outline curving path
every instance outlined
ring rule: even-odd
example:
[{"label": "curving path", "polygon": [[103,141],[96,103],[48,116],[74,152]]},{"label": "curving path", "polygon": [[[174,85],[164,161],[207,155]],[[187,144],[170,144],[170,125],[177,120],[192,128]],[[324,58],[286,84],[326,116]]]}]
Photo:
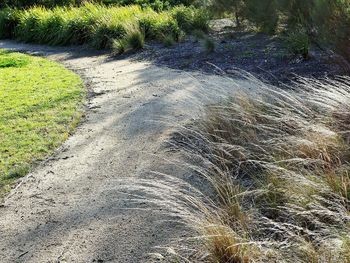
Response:
[{"label": "curving path", "polygon": [[[85,119],[74,134],[57,152],[54,156],[38,167],[20,183],[18,187],[11,192],[0,209],[0,263],[15,262],[123,262],[128,263],[148,262],[154,260],[146,254],[154,251],[154,247],[166,244],[174,238],[186,235],[184,227],[169,219],[167,215],[147,207],[136,205],[125,192],[127,185],[131,187],[148,176],[150,170],[160,170],[178,176],[179,172],[170,167],[162,166],[162,159],[155,156],[162,153],[162,144],[172,128],[167,123],[181,123],[192,117],[195,110],[203,101],[193,99],[194,94],[202,94],[203,89],[208,89],[207,85],[200,85],[207,81],[219,86],[228,81],[219,77],[195,74],[196,80],[189,73],[159,67],[145,62],[133,62],[127,59],[114,60],[101,53],[71,48],[57,48],[20,44],[9,41],[0,41],[0,47],[42,55],[62,63],[82,76],[90,90],[90,96]],[[164,119],[168,122],[155,121]],[[142,195],[141,191],[136,194]]]}]

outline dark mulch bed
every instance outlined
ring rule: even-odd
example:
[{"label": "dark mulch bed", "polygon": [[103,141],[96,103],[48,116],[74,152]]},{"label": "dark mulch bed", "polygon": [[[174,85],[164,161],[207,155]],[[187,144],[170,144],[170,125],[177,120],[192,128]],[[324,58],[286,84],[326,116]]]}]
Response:
[{"label": "dark mulch bed", "polygon": [[144,51],[134,55],[134,59],[139,60],[149,60],[156,64],[165,66],[176,69],[195,71],[201,71],[207,73],[226,73],[234,76],[237,69],[241,69],[253,74],[260,78],[267,80],[274,83],[286,82],[292,79],[297,75],[307,77],[312,77],[321,78],[347,74],[344,65],[340,58],[331,52],[320,48],[316,46],[313,46],[310,53],[310,58],[304,59],[303,57],[290,54],[284,42],[281,38],[260,33],[252,32],[236,32],[226,26],[220,27],[220,21],[219,26],[216,24],[209,37],[215,42],[216,46],[215,51],[211,53],[206,52],[202,42],[194,37],[190,37],[182,42],[168,48],[161,44],[155,43],[148,45]]}]

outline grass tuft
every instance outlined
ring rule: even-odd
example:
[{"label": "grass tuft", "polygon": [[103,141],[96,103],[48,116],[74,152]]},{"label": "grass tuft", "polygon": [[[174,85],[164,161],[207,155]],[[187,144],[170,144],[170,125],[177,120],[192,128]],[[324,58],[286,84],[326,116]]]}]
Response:
[{"label": "grass tuft", "polygon": [[206,52],[209,53],[213,53],[215,51],[215,47],[216,47],[215,43],[212,39],[208,38],[205,38],[203,41],[203,45]]},{"label": "grass tuft", "polygon": [[252,262],[253,258],[258,254],[258,250],[253,245],[239,237],[232,230],[232,228],[221,224],[215,225],[215,224],[204,227],[206,236],[207,248],[210,253],[210,261],[213,262],[238,263],[247,263]]},{"label": "grass tuft", "polygon": [[134,50],[139,50],[144,48],[145,42],[145,37],[143,33],[139,30],[135,30],[127,34],[126,39],[128,43],[129,46]]},{"label": "grass tuft", "polygon": [[[115,42],[124,41],[126,36],[128,44],[136,49],[142,48],[144,40],[161,40],[163,35],[168,35],[177,41],[181,38],[182,32],[196,28],[205,29],[207,26],[209,18],[203,10],[195,9],[191,7],[179,7],[169,11],[157,12],[149,8],[142,8],[136,5],[126,6],[106,6],[102,4],[90,3],[86,2],[78,7],[69,6],[63,7],[57,7],[50,9],[38,6],[27,9],[19,10],[7,8],[0,11],[0,38],[14,38],[21,41],[53,45],[78,45],[87,44],[98,49],[112,48],[115,44]],[[131,33],[129,29],[130,25],[141,30],[142,34],[137,30]]]},{"label": "grass tuft", "polygon": [[349,241],[346,237],[350,236],[350,191],[349,164],[350,150],[349,129],[350,79],[345,77],[334,80],[299,79],[287,90],[269,86],[249,76],[243,76],[245,82],[249,83],[250,88],[233,94],[217,104],[207,105],[200,118],[175,134],[171,142],[172,145],[183,152],[186,160],[197,160],[186,165],[210,185],[214,193],[209,199],[203,199],[202,204],[195,207],[203,213],[191,221],[198,229],[211,262],[219,263],[234,262],[336,262],[345,263],[349,262]]},{"label": "grass tuft", "polygon": [[286,46],[287,48],[290,52],[291,53],[295,55],[301,55],[304,59],[308,59],[310,50],[311,44],[310,36],[303,29],[299,29],[299,31],[295,31],[288,33],[287,37],[286,38]]},{"label": "grass tuft", "polygon": [[162,43],[163,43],[165,47],[170,47],[174,45],[176,41],[174,39],[171,35],[165,35],[162,39]]},{"label": "grass tuft", "polygon": [[135,26],[130,26],[127,31],[123,39],[117,39],[113,41],[112,49],[118,54],[121,54],[132,50],[133,51],[139,50],[144,48],[145,44],[145,36],[143,32],[138,28]]}]

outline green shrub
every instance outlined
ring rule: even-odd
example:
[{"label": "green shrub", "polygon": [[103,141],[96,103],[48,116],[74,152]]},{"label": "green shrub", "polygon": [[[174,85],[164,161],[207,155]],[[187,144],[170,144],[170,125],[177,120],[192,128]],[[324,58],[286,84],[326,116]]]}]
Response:
[{"label": "green shrub", "polygon": [[286,19],[286,24],[289,30],[294,30],[301,26],[308,30],[312,27],[313,16],[313,12],[316,3],[321,0],[307,0],[309,1],[301,0],[279,0],[277,8],[278,8],[278,11],[284,15]]},{"label": "green shrub", "polygon": [[1,4],[0,2],[0,7],[5,6],[18,7],[20,8],[34,6],[41,6],[52,7],[60,5],[62,6],[67,5],[75,5],[81,2],[80,0],[2,0]]},{"label": "green shrub", "polygon": [[57,38],[53,40],[52,44],[61,45],[73,44],[80,45],[89,42],[91,38],[91,30],[93,23],[93,22],[86,18],[82,17],[75,17],[66,21],[65,25],[59,36],[57,36]]},{"label": "green shrub", "polygon": [[17,39],[21,41],[28,42],[34,42],[43,43],[43,36],[46,36],[42,30],[45,20],[50,17],[51,11],[45,9],[41,7],[36,7],[32,9],[19,12],[19,22],[16,28],[15,33]]},{"label": "green shrub", "polygon": [[[149,8],[143,9],[139,6],[132,6],[122,7],[112,6],[108,7],[100,4],[86,3],[79,7],[56,7],[52,9],[48,9],[44,7],[35,7],[24,10],[19,10],[7,8],[0,11],[0,38],[14,38],[21,41],[53,45],[75,45],[88,44],[98,49],[111,48],[115,45],[115,41],[123,39],[127,36],[128,29],[130,25],[141,30],[145,40],[155,39],[163,41],[165,35],[171,37],[174,41],[178,41],[183,33],[179,25],[181,22],[183,28],[187,30],[198,27],[200,29],[207,28],[208,21],[203,11],[188,7],[183,7],[170,11],[159,13]],[[179,14],[187,14],[182,16]],[[140,41],[140,35],[138,35]]]},{"label": "green shrub", "polygon": [[260,31],[272,34],[276,32],[278,25],[280,17],[278,11],[278,7],[277,0],[246,0],[245,12],[245,16],[258,27]]},{"label": "green shrub", "polygon": [[125,36],[125,37],[121,39],[113,40],[112,45],[112,50],[114,50],[116,54],[121,54],[131,50],[139,50],[144,48],[145,42],[145,38],[144,33],[140,30],[136,28],[132,28]]},{"label": "green shrub", "polygon": [[18,23],[18,13],[15,9],[7,8],[6,9],[0,10],[0,39],[13,38],[14,36],[14,30]]},{"label": "green shrub", "polygon": [[126,32],[126,31],[122,24],[114,24],[107,21],[105,22],[107,23],[103,22],[97,26],[95,30],[91,33],[91,46],[98,49],[110,48],[112,43],[113,39],[121,39],[125,36]]},{"label": "green shrub", "polygon": [[333,44],[337,52],[343,55],[350,61],[350,1],[340,0],[329,1],[327,0],[318,0],[313,11],[313,20],[319,33],[318,37],[321,42],[329,43]]},{"label": "green shrub", "polygon": [[204,39],[206,36],[206,35],[203,31],[199,30],[195,30],[191,32],[193,33],[192,34],[197,41]]},{"label": "green shrub", "polygon": [[[154,10],[159,12],[170,8],[170,5],[168,1],[156,0],[152,1],[146,0],[137,0],[139,1],[134,1],[136,2],[132,4],[137,4],[143,7],[144,8],[150,7]],[[124,4],[130,4],[130,1],[126,1],[128,2]]]},{"label": "green shrub", "polygon": [[112,47],[113,52],[118,55],[121,54],[125,53],[127,50],[128,46],[127,45],[127,41],[126,43],[125,39],[119,39],[117,40],[113,40]]},{"label": "green shrub", "polygon": [[128,45],[132,50],[136,50],[143,49],[145,44],[145,37],[143,31],[142,33],[139,29],[135,29],[130,32],[127,33],[126,38]]},{"label": "green shrub", "polygon": [[148,12],[141,15],[138,19],[140,27],[143,31],[145,33],[145,37],[149,39],[155,39],[162,40],[164,35],[172,35],[175,40],[178,40],[181,34],[181,31],[176,20],[170,16],[168,12],[157,13],[153,11],[149,10]]},{"label": "green shrub", "polygon": [[206,52],[209,53],[213,53],[215,50],[215,46],[216,48],[215,42],[211,39],[207,37],[207,38],[204,39],[203,44],[204,47]]},{"label": "green shrub", "polygon": [[209,28],[209,23],[210,17],[208,12],[203,9],[198,9],[194,7],[191,7],[180,6],[173,8],[171,12],[173,17],[175,18],[178,23],[179,27],[186,32],[190,32],[196,29],[199,30],[203,30],[201,31],[207,32]]},{"label": "green shrub", "polygon": [[181,5],[189,6],[198,1],[195,0],[99,0],[105,4],[124,5],[132,5],[136,4],[142,7],[142,8],[146,8],[151,7],[153,10],[160,11],[166,10],[174,6]]},{"label": "green shrub", "polygon": [[165,35],[162,40],[162,44],[163,43],[165,47],[170,47],[174,45],[175,43],[175,42],[174,38],[170,35]]},{"label": "green shrub", "polygon": [[309,56],[309,52],[311,43],[309,35],[301,28],[300,29],[292,32],[287,35],[286,39],[286,43],[288,50],[292,53],[296,55],[302,55],[306,60]]},{"label": "green shrub", "polygon": [[[160,11],[168,9],[173,6],[180,5],[184,5],[188,6],[194,3],[196,0],[89,0],[89,2],[102,3],[108,5],[117,5],[121,6],[130,5],[138,5],[144,8],[150,7],[156,11]],[[1,0],[0,4],[0,8],[6,6],[22,8],[26,8],[36,6],[42,6],[50,8],[57,6],[79,6],[85,2],[84,0]]]}]

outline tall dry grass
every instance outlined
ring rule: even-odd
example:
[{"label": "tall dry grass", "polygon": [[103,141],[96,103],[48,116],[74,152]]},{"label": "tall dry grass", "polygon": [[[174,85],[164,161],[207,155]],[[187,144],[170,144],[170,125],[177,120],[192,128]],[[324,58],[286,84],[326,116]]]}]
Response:
[{"label": "tall dry grass", "polygon": [[223,101],[205,107],[200,118],[175,133],[169,141],[172,146],[183,153],[189,162],[184,165],[209,185],[212,190],[205,194],[189,193],[188,201],[194,216],[190,217],[191,211],[183,214],[196,227],[203,245],[198,261],[221,263],[270,262],[320,262],[345,263],[350,262],[350,147],[350,78],[344,77],[333,80],[320,80],[301,78],[290,86],[281,88],[272,87],[257,80],[251,76],[245,74],[244,79],[252,84],[253,89],[237,92]]}]

